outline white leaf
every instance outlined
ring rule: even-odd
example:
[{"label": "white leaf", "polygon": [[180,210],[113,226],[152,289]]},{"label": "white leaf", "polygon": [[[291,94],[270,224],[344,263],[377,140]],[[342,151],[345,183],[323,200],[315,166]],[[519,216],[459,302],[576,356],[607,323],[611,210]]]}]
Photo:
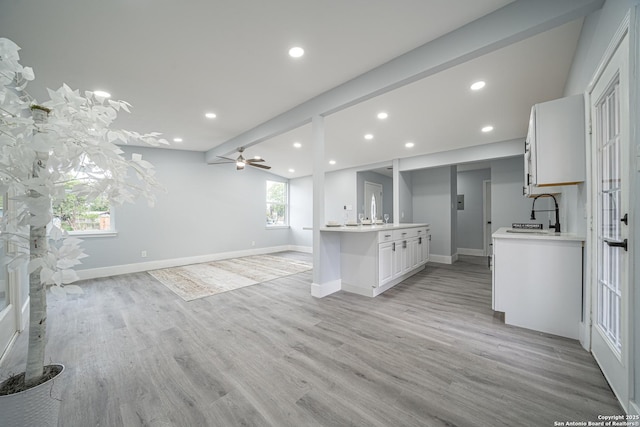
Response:
[{"label": "white leaf", "polygon": [[53,295],[60,297],[66,297],[66,293],[64,289],[63,289],[59,286],[53,285],[55,286],[50,286],[50,290]]},{"label": "white leaf", "polygon": [[66,291],[67,294],[83,294],[84,292],[80,286],[76,285],[66,285],[62,288]]},{"label": "white leaf", "polygon": [[26,80],[31,81],[35,79],[35,75],[33,69],[30,67],[24,67],[22,70],[22,77]]},{"label": "white leaf", "polygon": [[30,274],[38,269],[44,266],[44,260],[41,258],[35,258],[31,260],[30,260],[28,264],[28,274]]}]

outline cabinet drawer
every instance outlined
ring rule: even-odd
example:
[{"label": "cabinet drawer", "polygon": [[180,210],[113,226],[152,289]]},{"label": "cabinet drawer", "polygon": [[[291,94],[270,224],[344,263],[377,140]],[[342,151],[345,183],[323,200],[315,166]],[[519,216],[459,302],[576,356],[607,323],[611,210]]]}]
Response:
[{"label": "cabinet drawer", "polygon": [[418,236],[417,232],[418,228],[405,228],[407,229],[394,230],[393,233],[393,239],[396,240],[402,240]]},{"label": "cabinet drawer", "polygon": [[425,227],[421,227],[423,228],[418,228],[416,231],[416,236],[425,238],[424,237],[428,236],[429,232],[428,234],[429,229]]},{"label": "cabinet drawer", "polygon": [[378,234],[378,243],[380,243],[389,242],[393,240],[393,233],[392,229],[387,231],[380,231]]}]

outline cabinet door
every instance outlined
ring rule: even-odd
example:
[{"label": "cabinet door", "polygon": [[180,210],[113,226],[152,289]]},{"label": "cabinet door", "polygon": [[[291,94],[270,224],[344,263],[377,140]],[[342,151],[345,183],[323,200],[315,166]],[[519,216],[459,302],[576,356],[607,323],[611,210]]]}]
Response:
[{"label": "cabinet door", "polygon": [[424,248],[423,249],[423,258],[425,263],[429,262],[430,256],[430,246],[431,236],[432,235],[428,234],[423,241]]},{"label": "cabinet door", "polygon": [[403,265],[405,257],[405,250],[407,250],[403,248],[403,240],[393,241],[394,246],[393,247],[393,266],[392,264],[393,272],[393,279],[401,275],[403,270]]},{"label": "cabinet door", "polygon": [[417,265],[422,265],[426,263],[428,259],[428,241],[429,237],[428,236],[423,236],[418,238],[417,251]]},{"label": "cabinet door", "polygon": [[392,280],[393,276],[394,250],[395,242],[387,242],[389,243],[379,244],[379,258],[378,262],[379,274],[379,286],[381,286]]},{"label": "cabinet door", "polygon": [[408,261],[407,266],[409,271],[417,267],[419,263],[418,248],[418,244],[419,238],[413,238],[408,240]]}]

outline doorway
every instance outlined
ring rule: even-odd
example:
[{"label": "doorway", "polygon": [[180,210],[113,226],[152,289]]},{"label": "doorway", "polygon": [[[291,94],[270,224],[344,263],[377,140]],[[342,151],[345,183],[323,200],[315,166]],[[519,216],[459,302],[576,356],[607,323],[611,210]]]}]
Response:
[{"label": "doorway", "polygon": [[364,215],[366,219],[373,219],[372,214],[372,208],[376,210],[373,213],[377,217],[374,219],[378,220],[382,219],[383,205],[383,188],[381,184],[365,181],[364,186]]},{"label": "doorway", "polygon": [[[6,243],[0,240],[0,360],[9,346],[18,330],[17,305],[18,307],[17,290],[15,276],[10,270],[6,261],[7,254]],[[0,217],[4,216],[7,212],[7,205],[8,201],[6,195],[0,195]]]},{"label": "doorway", "polygon": [[631,222],[628,222],[630,173],[629,139],[630,135],[628,58],[629,50],[629,38],[625,31],[609,58],[590,91],[590,110],[592,126],[592,145],[591,204],[593,227],[590,242],[590,253],[593,260],[590,283],[592,305],[591,310],[591,351],[622,406],[627,412],[630,395],[631,359],[633,343],[629,327],[631,323],[629,284],[630,256],[629,238]]},{"label": "doorway", "polygon": [[[491,236],[492,232],[491,213],[491,180],[483,180],[483,213],[484,235],[484,256],[489,257],[491,256],[491,246],[492,240]],[[489,263],[490,266],[490,260]]]}]

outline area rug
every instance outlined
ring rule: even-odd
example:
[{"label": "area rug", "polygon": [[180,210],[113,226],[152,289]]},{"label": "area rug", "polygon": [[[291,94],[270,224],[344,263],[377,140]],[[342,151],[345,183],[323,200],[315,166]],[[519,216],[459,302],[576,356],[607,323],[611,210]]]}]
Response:
[{"label": "area rug", "polygon": [[157,270],[149,271],[151,275],[183,299],[189,301],[272,280],[278,278],[310,270],[313,265],[307,262],[273,255],[258,255],[253,256],[230,259]]}]

